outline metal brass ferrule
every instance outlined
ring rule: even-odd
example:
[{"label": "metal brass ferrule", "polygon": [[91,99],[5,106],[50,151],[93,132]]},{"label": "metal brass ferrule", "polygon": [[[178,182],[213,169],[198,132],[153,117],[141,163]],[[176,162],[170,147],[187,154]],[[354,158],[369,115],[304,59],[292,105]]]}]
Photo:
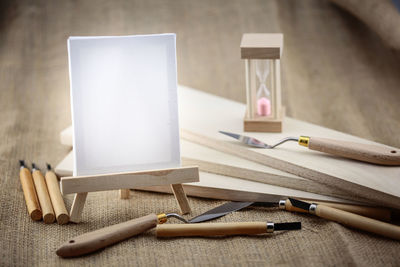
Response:
[{"label": "metal brass ferrule", "polygon": [[270,233],[274,232],[274,223],[270,222],[267,222],[266,232],[269,233]]},{"label": "metal brass ferrule", "polygon": [[298,144],[303,146],[308,147],[309,143],[309,140],[310,138],[306,136],[300,136],[299,139]]},{"label": "metal brass ferrule", "polygon": [[279,208],[280,209],[281,209],[285,210],[286,208],[286,200],[280,200],[278,204]]},{"label": "metal brass ferrule", "polygon": [[309,208],[309,212],[312,214],[316,214],[316,212],[317,204],[312,203]]},{"label": "metal brass ferrule", "polygon": [[167,222],[167,215],[164,213],[160,214],[157,215],[158,222],[159,224],[163,224],[163,223]]}]

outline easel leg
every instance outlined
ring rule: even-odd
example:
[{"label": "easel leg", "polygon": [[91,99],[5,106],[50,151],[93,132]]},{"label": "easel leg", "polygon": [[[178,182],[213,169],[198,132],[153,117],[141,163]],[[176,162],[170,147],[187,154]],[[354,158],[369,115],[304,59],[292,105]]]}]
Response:
[{"label": "easel leg", "polygon": [[81,220],[81,216],[82,212],[87,196],[88,193],[77,193],[79,194],[75,194],[73,202],[70,213],[70,221],[75,223],[79,223]]},{"label": "easel leg", "polygon": [[191,211],[188,200],[183,188],[182,184],[171,184],[171,188],[176,199],[181,210],[182,215],[183,214],[187,214],[191,212]]},{"label": "easel leg", "polygon": [[123,199],[129,199],[130,197],[130,189],[120,189],[120,198]]}]

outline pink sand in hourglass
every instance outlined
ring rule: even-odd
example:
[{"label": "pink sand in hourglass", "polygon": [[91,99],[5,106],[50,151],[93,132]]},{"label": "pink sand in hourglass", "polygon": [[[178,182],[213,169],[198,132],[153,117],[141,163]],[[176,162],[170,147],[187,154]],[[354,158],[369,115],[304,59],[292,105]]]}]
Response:
[{"label": "pink sand in hourglass", "polygon": [[257,112],[259,116],[269,116],[271,113],[271,104],[270,100],[264,97],[258,99],[257,104]]}]

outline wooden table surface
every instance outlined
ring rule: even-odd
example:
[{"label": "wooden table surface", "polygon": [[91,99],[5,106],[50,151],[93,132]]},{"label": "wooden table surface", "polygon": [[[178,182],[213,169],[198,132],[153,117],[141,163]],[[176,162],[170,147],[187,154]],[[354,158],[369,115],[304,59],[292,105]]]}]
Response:
[{"label": "wooden table surface", "polygon": [[[275,210],[268,213],[261,209],[251,209],[224,217],[219,221],[272,220],[278,221],[301,220],[304,226],[302,231],[281,234],[271,237],[201,238],[157,240],[152,232],[109,248],[100,253],[74,260],[59,259],[54,252],[61,243],[72,236],[153,212],[162,212],[177,209],[173,197],[168,195],[137,192],[130,200],[122,201],[117,198],[117,192],[96,193],[89,197],[82,224],[61,226],[33,222],[28,218],[18,175],[18,158],[36,162],[43,167],[46,161],[56,165],[69,151],[59,143],[59,132],[70,124],[67,37],[82,35],[119,35],[172,32],[177,33],[178,83],[245,103],[244,64],[240,58],[239,46],[242,32],[284,32],[283,79],[283,101],[289,116],[400,148],[400,59],[372,32],[362,23],[326,0],[288,1],[239,0],[201,1],[188,0],[170,1],[159,0],[139,1],[118,0],[60,1],[16,1],[2,0],[0,4],[0,189],[0,265],[79,265],[84,264],[125,265],[266,265],[399,265],[399,242],[352,230],[314,217]],[[191,198],[194,216],[224,202]],[[71,206],[71,197],[67,196],[66,203]]]}]

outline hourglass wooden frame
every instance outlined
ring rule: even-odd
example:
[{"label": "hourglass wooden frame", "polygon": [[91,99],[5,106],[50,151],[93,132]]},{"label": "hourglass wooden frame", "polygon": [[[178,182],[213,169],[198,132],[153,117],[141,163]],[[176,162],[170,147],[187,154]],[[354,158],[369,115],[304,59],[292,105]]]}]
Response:
[{"label": "hourglass wooden frame", "polygon": [[[247,106],[244,121],[244,131],[249,132],[282,132],[282,122],[284,115],[284,109],[281,104],[281,88],[280,65],[280,60],[283,48],[283,34],[277,33],[247,33],[242,36],[240,48],[241,48],[241,58],[245,60],[246,78],[246,96]],[[260,94],[268,94],[268,97],[261,99]],[[261,74],[260,65],[266,66]]]}]

